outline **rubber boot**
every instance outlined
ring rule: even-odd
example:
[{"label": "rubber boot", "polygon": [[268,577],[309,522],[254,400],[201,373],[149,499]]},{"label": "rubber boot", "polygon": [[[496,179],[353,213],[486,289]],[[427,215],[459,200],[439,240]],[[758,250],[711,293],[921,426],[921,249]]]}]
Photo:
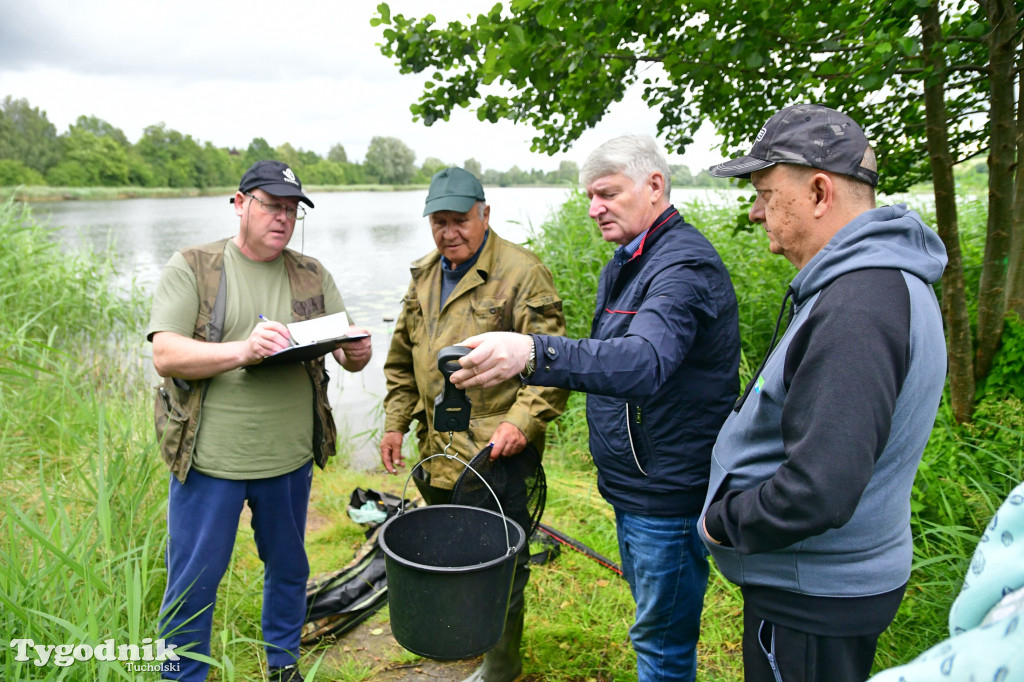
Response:
[{"label": "rubber boot", "polygon": [[522,664],[520,654],[520,648],[524,625],[524,611],[520,609],[517,613],[508,615],[503,634],[497,645],[485,654],[482,665],[462,682],[511,682],[517,678],[522,671]]}]

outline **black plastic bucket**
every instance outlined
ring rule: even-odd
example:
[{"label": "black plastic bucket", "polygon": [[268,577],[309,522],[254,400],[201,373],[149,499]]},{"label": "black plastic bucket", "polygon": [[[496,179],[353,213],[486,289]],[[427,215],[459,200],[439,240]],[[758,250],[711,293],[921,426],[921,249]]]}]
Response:
[{"label": "black plastic bucket", "polygon": [[435,505],[401,512],[383,524],[378,537],[385,559],[392,633],[398,642],[409,651],[428,658],[449,660],[473,657],[492,649],[502,636],[515,568],[516,555],[525,545],[525,533],[517,523],[495,512],[474,507],[451,505]]}]

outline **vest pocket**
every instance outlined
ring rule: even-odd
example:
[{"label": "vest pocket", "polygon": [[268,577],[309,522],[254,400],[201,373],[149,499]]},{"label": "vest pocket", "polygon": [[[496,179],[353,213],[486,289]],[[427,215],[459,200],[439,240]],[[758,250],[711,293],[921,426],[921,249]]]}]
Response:
[{"label": "vest pocket", "polygon": [[195,430],[193,416],[198,416],[196,408],[201,399],[201,391],[198,385],[182,382],[186,388],[179,387],[176,381],[168,379],[156,389],[154,412],[155,429],[164,462],[175,476],[183,482],[190,466],[191,456],[191,445],[194,441]]}]

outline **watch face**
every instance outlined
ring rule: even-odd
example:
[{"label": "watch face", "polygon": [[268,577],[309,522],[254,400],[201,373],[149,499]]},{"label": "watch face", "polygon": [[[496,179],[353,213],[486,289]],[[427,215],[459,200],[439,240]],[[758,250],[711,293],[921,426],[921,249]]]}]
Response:
[{"label": "watch face", "polygon": [[536,356],[535,347],[531,346],[530,352],[525,366],[521,374],[521,378],[528,378],[534,373],[536,365]]}]

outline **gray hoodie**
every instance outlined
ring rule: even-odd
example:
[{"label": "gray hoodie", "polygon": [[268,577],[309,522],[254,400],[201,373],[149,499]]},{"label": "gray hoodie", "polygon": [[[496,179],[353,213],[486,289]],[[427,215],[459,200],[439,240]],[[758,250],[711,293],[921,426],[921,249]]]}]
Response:
[{"label": "gray hoodie", "polygon": [[709,488],[703,511],[708,534],[723,543],[715,545],[701,532],[722,573],[733,583],[822,597],[866,597],[899,590],[908,580],[911,566],[910,495],[916,470],[935,419],[945,379],[946,357],[941,315],[931,284],[939,280],[947,260],[941,240],[911,211],[901,204],[867,211],[845,226],[794,278],[786,295],[792,298],[791,322],[720,432],[713,453]]}]

